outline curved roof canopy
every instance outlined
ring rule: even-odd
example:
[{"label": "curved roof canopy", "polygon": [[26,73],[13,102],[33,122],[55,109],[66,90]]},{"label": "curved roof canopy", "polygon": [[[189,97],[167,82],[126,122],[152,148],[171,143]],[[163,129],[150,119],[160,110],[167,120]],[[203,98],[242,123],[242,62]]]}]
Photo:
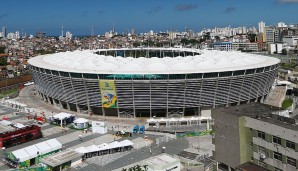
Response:
[{"label": "curved roof canopy", "polygon": [[[135,48],[137,49],[112,49],[90,50],[67,52],[63,52],[54,54],[44,55],[32,58],[28,61],[30,65],[46,69],[63,71],[67,72],[82,73],[111,74],[178,74],[195,73],[218,72],[240,70],[258,68],[274,65],[279,63],[279,59],[265,56],[234,51],[226,51],[206,50],[175,48],[151,48],[141,49]],[[145,50],[166,51],[181,51],[194,52],[195,56],[189,56],[165,57],[161,58],[155,57],[148,58],[144,57],[137,57],[139,58],[130,57],[110,56],[100,55],[94,52],[103,51],[109,51],[111,50],[118,51],[131,50],[140,50],[147,51]]]}]

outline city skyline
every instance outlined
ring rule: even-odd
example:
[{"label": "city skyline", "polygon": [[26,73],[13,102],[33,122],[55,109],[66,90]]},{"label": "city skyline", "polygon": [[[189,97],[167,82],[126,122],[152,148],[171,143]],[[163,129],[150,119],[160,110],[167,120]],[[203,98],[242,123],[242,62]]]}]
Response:
[{"label": "city skyline", "polygon": [[64,32],[69,31],[76,35],[90,35],[93,27],[93,31],[95,35],[111,30],[114,26],[116,31],[119,33],[125,32],[126,28],[130,31],[133,27],[139,32],[147,32],[154,29],[156,32],[168,30],[176,30],[183,31],[186,26],[195,31],[199,31],[204,28],[216,27],[224,27],[230,25],[233,27],[244,26],[257,26],[259,21],[264,21],[267,25],[276,24],[281,21],[287,23],[297,23],[295,16],[295,10],[298,6],[298,0],[273,0],[259,1],[255,0],[249,1],[242,1],[228,0],[224,1],[214,0],[210,1],[204,0],[199,1],[193,0],[188,0],[184,1],[178,0],[154,1],[140,1],[136,0],[126,1],[106,1],[102,2],[91,0],[81,2],[80,0],[44,1],[33,0],[24,2],[16,0],[2,2],[2,4],[5,8],[0,12],[0,26],[7,26],[7,32],[22,31],[25,33],[35,35],[37,31],[45,32],[49,35],[61,35],[61,26],[64,26]]}]

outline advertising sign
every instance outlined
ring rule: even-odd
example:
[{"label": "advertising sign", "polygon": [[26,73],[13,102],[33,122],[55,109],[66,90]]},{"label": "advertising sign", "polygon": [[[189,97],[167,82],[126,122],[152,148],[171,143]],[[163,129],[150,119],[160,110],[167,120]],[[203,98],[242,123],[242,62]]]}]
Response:
[{"label": "advertising sign", "polygon": [[102,105],[105,108],[117,108],[117,102],[116,89],[115,84],[113,80],[100,80],[99,82],[101,95]]},{"label": "advertising sign", "polygon": [[95,133],[106,134],[107,132],[107,126],[106,122],[98,121],[92,121],[92,132]]}]

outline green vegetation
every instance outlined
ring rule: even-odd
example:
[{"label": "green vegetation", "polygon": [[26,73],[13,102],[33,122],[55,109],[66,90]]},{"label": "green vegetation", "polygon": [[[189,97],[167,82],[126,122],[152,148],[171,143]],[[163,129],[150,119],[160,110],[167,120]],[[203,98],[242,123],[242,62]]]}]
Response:
[{"label": "green vegetation", "polygon": [[148,166],[147,165],[139,166],[141,165],[138,165],[131,167],[127,169],[125,168],[122,169],[122,171],[147,171],[148,170]]},{"label": "green vegetation", "polygon": [[75,128],[73,124],[69,124],[68,126],[70,129],[81,130],[87,129],[91,127],[93,125],[89,123],[88,122],[88,126],[85,128],[80,128],[82,129],[76,128]]},{"label": "green vegetation", "polygon": [[293,104],[293,100],[290,98],[286,99],[285,99],[282,104],[282,108],[284,109],[287,109],[289,107]]},{"label": "green vegetation", "polygon": [[296,66],[296,62],[294,61],[290,62],[292,63],[281,63],[281,67],[290,69],[295,67]]},{"label": "green vegetation", "polygon": [[20,90],[18,89],[10,89],[12,90],[7,90],[0,93],[0,98],[8,97],[18,92]]},{"label": "green vegetation", "polygon": [[283,55],[287,55],[288,52],[287,49],[282,49],[282,53]]},{"label": "green vegetation", "polygon": [[206,130],[208,131],[197,132],[193,132],[181,133],[177,133],[176,136],[177,138],[186,137],[187,137],[202,136],[211,134],[213,132],[210,130]]},{"label": "green vegetation", "polygon": [[41,49],[43,50],[36,50],[35,49],[34,54],[46,55],[44,54],[52,54],[56,52],[53,50],[47,50]]},{"label": "green vegetation", "polygon": [[255,42],[256,38],[257,35],[255,34],[247,34],[248,38],[252,44],[252,42]]},{"label": "green vegetation", "polygon": [[7,64],[7,58],[5,57],[0,57],[0,66],[6,66]]},{"label": "green vegetation", "polygon": [[181,43],[186,45],[190,44],[191,45],[199,44],[200,42],[198,40],[194,39],[188,39],[190,40],[186,39],[181,39]]},{"label": "green vegetation", "polygon": [[0,54],[2,53],[6,53],[5,52],[6,47],[4,46],[0,46]]}]

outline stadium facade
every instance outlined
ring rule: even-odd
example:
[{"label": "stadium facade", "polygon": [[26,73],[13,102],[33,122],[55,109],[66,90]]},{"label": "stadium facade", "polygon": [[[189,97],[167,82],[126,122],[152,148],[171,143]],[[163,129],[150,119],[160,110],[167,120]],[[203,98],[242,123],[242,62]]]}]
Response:
[{"label": "stadium facade", "polygon": [[202,109],[235,105],[257,101],[262,101],[268,93],[275,79],[277,71],[279,60],[271,57],[238,52],[231,52],[176,48],[136,48],[132,49],[111,49],[89,50],[59,53],[31,58],[29,62],[36,88],[43,100],[66,109],[82,113],[86,111],[105,116],[132,117],[167,117],[173,114],[178,114],[184,116],[198,115]]}]

